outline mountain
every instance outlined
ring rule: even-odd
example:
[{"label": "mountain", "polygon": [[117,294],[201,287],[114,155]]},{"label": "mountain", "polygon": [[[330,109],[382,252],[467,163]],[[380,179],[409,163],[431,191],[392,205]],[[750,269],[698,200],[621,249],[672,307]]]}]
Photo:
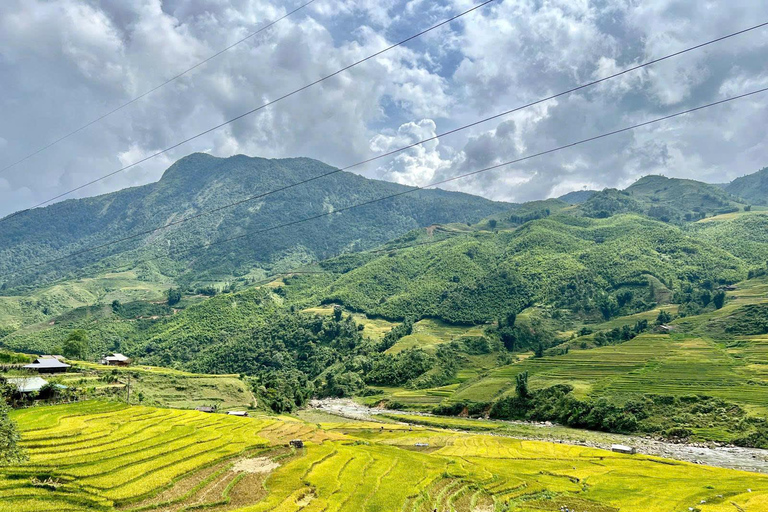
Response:
[{"label": "mountain", "polygon": [[[177,225],[69,258],[67,254],[151,230],[226,204],[329,173],[336,169],[313,159],[299,158],[269,160],[241,155],[221,159],[205,154],[193,154],[174,163],[158,182],[95,197],[65,201],[43,208],[25,211],[5,219],[0,225],[0,279],[6,291],[24,285],[36,287],[50,280],[133,268],[137,259],[154,258],[139,268],[139,274],[152,281],[159,274],[169,275],[182,282],[223,279],[282,268],[335,255],[376,246],[417,227],[450,222],[472,223],[512,206],[465,194],[440,190],[423,190],[280,229],[270,229],[286,222],[327,214],[356,204],[409,190],[406,186],[366,178],[342,171],[283,191]],[[65,258],[53,264],[28,270],[24,268],[55,258]],[[216,244],[223,239],[242,236],[233,242]],[[197,248],[204,244],[215,244],[202,249]]]},{"label": "mountain", "polygon": [[762,205],[768,205],[768,166],[755,173],[735,179],[724,188],[728,193],[743,198],[753,204]]},{"label": "mountain", "polygon": [[573,191],[556,198],[562,201],[572,205],[580,204],[585,202],[595,194],[599,191],[593,190],[580,190],[576,191]]},{"label": "mountain", "polygon": [[739,211],[747,205],[743,200],[728,193],[718,186],[692,180],[672,178],[650,174],[640,179],[624,190],[608,189],[594,194],[578,208],[588,217],[602,218],[621,213],[639,213],[664,222],[678,223],[691,222],[710,216]]}]

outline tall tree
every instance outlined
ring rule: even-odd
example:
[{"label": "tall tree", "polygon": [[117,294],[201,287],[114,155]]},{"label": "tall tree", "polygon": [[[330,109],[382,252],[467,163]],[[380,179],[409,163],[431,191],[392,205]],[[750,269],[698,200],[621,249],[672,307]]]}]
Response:
[{"label": "tall tree", "polygon": [[71,332],[63,345],[62,350],[63,355],[68,358],[74,358],[81,359],[87,356],[88,352],[88,337],[86,331],[82,329],[76,329]]},{"label": "tall tree", "polygon": [[5,403],[0,403],[0,465],[16,463],[23,461],[26,457],[24,453],[19,445],[20,437],[16,424],[11,419],[8,414],[9,408]]}]

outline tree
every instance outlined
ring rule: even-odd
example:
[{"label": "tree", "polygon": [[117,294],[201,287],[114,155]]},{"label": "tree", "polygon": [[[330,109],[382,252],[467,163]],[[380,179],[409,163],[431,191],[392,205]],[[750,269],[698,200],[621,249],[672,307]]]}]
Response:
[{"label": "tree", "polygon": [[526,371],[521,373],[516,376],[516,393],[519,397],[523,399],[527,399],[530,395],[528,384],[528,372]]},{"label": "tree", "polygon": [[723,307],[726,297],[726,293],[722,290],[720,290],[716,292],[712,298],[712,302],[714,303],[716,309],[720,309]]},{"label": "tree", "polygon": [[489,220],[489,226],[491,229],[495,229],[497,225],[497,220],[493,219]]},{"label": "tree", "polygon": [[0,402],[0,465],[15,463],[20,462],[27,458],[19,446],[20,436],[16,425],[10,418],[8,414],[9,409],[5,403]]},{"label": "tree", "polygon": [[539,358],[543,357],[544,353],[544,348],[543,343],[539,342],[535,350],[535,358]]},{"label": "tree", "polygon": [[656,321],[656,325],[662,325],[667,323],[671,321],[672,319],[671,314],[665,310],[661,310],[658,315]]},{"label": "tree", "polygon": [[87,356],[88,350],[88,340],[87,331],[80,329],[76,329],[71,332],[63,345],[62,350],[64,356],[73,359],[81,359]]},{"label": "tree", "polygon": [[169,306],[172,306],[179,303],[182,297],[181,288],[169,288],[167,291],[167,302]]},{"label": "tree", "polygon": [[506,325],[509,327],[514,327],[516,322],[516,314],[517,313],[511,312],[507,314],[506,319]]},{"label": "tree", "polygon": [[121,302],[118,300],[116,299],[112,302],[111,307],[114,313],[118,313],[120,309],[122,306]]},{"label": "tree", "polygon": [[342,318],[342,316],[343,310],[341,306],[336,305],[333,307],[333,311],[334,319],[336,322],[340,322]]}]

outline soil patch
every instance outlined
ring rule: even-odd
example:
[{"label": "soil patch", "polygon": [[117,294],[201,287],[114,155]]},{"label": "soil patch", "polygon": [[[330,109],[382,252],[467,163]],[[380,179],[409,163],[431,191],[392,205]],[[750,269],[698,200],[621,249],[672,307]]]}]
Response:
[{"label": "soil patch", "polygon": [[279,467],[279,464],[266,457],[257,457],[259,458],[246,459],[242,459],[236,462],[232,467],[232,471],[237,472],[252,473],[257,474],[264,473],[268,473]]}]

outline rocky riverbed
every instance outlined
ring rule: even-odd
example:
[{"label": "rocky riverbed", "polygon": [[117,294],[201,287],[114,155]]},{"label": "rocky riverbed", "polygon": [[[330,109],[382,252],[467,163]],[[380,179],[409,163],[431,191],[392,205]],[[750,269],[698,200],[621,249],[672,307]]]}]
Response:
[{"label": "rocky riverbed", "polygon": [[[514,435],[514,437],[609,449],[615,443],[634,447],[639,453],[719,467],[755,472],[768,473],[768,450],[715,445],[675,443],[656,440],[642,437],[569,429],[549,423],[507,422],[497,422],[505,424],[531,427],[526,430],[526,435]],[[415,415],[435,417],[429,414],[366,407],[348,399],[326,399],[311,401],[309,406],[329,413],[351,419],[364,420],[376,420],[376,416],[386,415],[390,416]],[[564,430],[568,432],[567,436],[552,436],[556,431],[561,434]],[[491,432],[497,436],[504,432]]]}]

